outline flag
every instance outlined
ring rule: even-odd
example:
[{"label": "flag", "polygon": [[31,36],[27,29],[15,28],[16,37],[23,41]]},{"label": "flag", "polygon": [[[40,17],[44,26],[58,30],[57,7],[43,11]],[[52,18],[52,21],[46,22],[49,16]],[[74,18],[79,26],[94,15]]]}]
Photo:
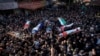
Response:
[{"label": "flag", "polygon": [[62,18],[58,17],[58,19],[61,25],[66,25],[66,21]]},{"label": "flag", "polygon": [[74,23],[72,23],[68,25],[65,25],[65,27],[69,27],[73,26]]},{"label": "flag", "polygon": [[43,24],[43,22],[40,23],[35,27],[32,29],[32,33],[34,34],[37,33],[41,28],[42,30]]},{"label": "flag", "polygon": [[68,35],[76,33],[81,31],[80,27],[77,27],[77,28],[70,30],[64,32],[59,34],[60,37],[66,37]]},{"label": "flag", "polygon": [[62,26],[60,29],[62,30],[60,31],[64,31],[65,28],[68,28],[74,25],[73,24],[72,22],[71,24]]},{"label": "flag", "polygon": [[30,25],[30,21],[27,21],[24,26],[24,29],[28,29]]}]

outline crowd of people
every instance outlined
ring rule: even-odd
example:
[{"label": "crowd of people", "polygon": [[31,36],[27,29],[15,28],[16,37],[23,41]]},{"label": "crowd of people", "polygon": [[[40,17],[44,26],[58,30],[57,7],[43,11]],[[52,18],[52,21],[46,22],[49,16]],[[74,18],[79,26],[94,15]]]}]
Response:
[{"label": "crowd of people", "polygon": [[[12,13],[14,14],[5,15],[7,14],[0,14],[0,56],[100,56],[100,40],[99,27],[98,29],[100,22],[100,18],[96,18],[95,15],[99,10],[92,7],[87,7],[86,10],[82,9],[79,7],[72,7],[69,9],[68,9],[64,7],[56,7],[58,8],[52,7],[54,8],[47,8],[36,10],[34,12],[27,14],[27,15],[23,13],[18,14]],[[57,17],[61,17],[65,19],[67,23],[74,23],[74,26],[70,28],[81,27],[82,31],[78,33],[70,35],[66,37],[62,37],[62,38],[58,36],[58,32],[59,33],[56,28],[57,27],[59,26],[59,21],[58,23]],[[52,32],[48,33],[50,34],[46,33],[45,29],[47,25],[45,25],[43,29],[38,32],[38,33],[33,36],[32,36],[31,32],[33,27],[35,27],[41,20],[45,20],[46,19],[52,22],[52,27],[53,25]],[[15,37],[8,34],[7,33],[11,31],[16,31],[21,33],[19,34],[23,34],[25,35],[23,39],[18,39],[20,38],[23,36],[19,36],[19,38],[15,38]],[[28,20],[32,21],[30,26],[27,30],[23,30],[23,27],[25,23]],[[28,36],[26,38],[26,35],[30,35]]]}]

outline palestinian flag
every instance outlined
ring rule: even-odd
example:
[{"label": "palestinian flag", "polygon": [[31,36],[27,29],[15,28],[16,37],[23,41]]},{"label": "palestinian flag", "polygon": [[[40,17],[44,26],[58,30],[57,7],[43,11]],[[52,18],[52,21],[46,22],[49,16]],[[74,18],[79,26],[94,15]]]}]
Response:
[{"label": "palestinian flag", "polygon": [[65,28],[68,28],[74,25],[73,24],[72,22],[71,24],[62,26],[60,28],[60,32],[65,30]]},{"label": "palestinian flag", "polygon": [[59,34],[60,37],[66,37],[68,35],[74,34],[81,31],[80,27],[78,27],[76,28],[71,30],[65,31],[64,32]]},{"label": "palestinian flag", "polygon": [[30,21],[27,21],[24,26],[24,29],[28,29],[30,25]]},{"label": "palestinian flag", "polygon": [[60,23],[62,26],[67,24],[66,23],[66,22],[63,18],[59,17],[58,18],[58,19]]}]

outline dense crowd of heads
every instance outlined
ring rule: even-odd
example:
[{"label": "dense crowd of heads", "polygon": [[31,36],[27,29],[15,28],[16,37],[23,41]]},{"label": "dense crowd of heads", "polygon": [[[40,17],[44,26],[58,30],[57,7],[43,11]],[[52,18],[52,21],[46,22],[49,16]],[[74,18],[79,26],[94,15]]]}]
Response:
[{"label": "dense crowd of heads", "polygon": [[[100,34],[96,32],[100,31],[99,30],[98,26],[100,21],[100,19],[95,17],[96,12],[100,10],[98,10],[93,8],[94,7],[88,7],[85,11],[83,8],[83,10],[78,7],[73,7],[69,9],[65,8],[49,8],[37,10],[31,13],[27,14],[22,13],[18,14],[13,13],[15,14],[3,15],[1,13],[0,18],[0,56],[32,56],[93,56],[100,55],[100,43],[98,41],[100,38]],[[7,34],[6,33],[10,31],[16,31],[26,35],[26,34],[31,35],[31,32],[32,28],[36,26],[41,20],[44,20],[47,19],[51,21],[52,23],[53,28],[51,33],[50,34],[46,33],[45,29],[47,25],[45,25],[43,29],[38,32],[38,33],[33,36],[28,37],[21,40],[17,38],[15,38]],[[79,33],[67,36],[66,38],[62,37],[61,39],[58,35],[58,32],[56,28],[57,27],[59,26],[59,21],[58,23],[57,17],[61,17],[65,19],[67,23],[74,23],[74,26],[70,29],[77,27],[81,27],[82,31]],[[29,29],[25,30],[23,30],[23,25],[25,24],[26,20],[30,20],[31,21],[31,25],[30,25]],[[22,36],[18,37],[21,38],[21,37]]]}]

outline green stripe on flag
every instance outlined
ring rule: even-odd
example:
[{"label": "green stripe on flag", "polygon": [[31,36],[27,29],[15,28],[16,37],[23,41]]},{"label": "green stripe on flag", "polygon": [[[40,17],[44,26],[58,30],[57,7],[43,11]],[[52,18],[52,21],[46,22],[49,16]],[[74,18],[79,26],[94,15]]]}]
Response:
[{"label": "green stripe on flag", "polygon": [[64,18],[60,18],[60,16],[58,19],[61,25],[66,25],[66,20],[65,22]]}]

